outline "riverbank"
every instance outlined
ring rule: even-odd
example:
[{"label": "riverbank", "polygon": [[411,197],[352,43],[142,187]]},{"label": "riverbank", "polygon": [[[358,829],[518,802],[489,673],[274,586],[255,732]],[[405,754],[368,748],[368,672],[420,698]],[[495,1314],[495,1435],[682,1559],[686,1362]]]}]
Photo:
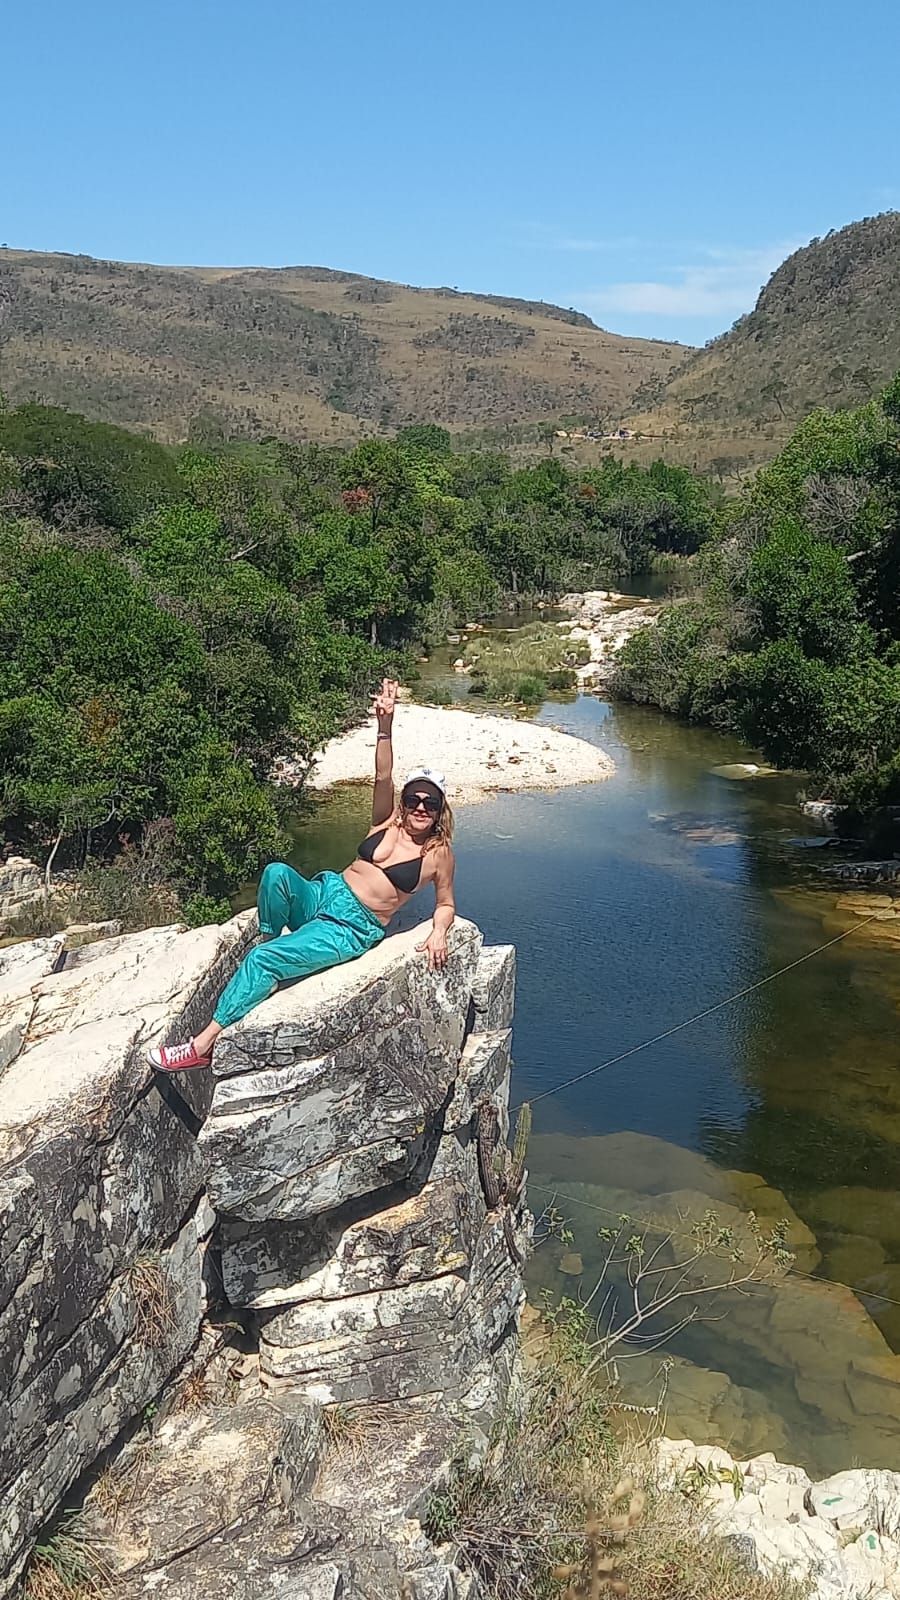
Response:
[{"label": "riverbank", "polygon": [[590,661],[576,669],[579,688],[589,691],[604,687],[614,674],[617,655],[627,641],[638,629],[655,623],[660,611],[659,602],[610,590],[563,594],[559,604],[572,615],[558,625],[572,640],[586,640],[590,651]]},{"label": "riverbank", "polygon": [[[400,774],[426,764],[447,774],[450,804],[479,803],[498,793],[521,790],[552,790],[573,785],[603,782],[616,771],[612,759],[596,745],[546,726],[454,708],[434,708],[405,703],[398,709],[394,732],[395,771]],[[365,725],[330,742],[318,758],[308,780],[309,787],[320,791],[336,785],[370,780],[374,769],[375,725]]]},{"label": "riverbank", "polygon": [[659,1439],[655,1444],[657,1481],[662,1489],[681,1493],[692,1500],[702,1519],[699,1534],[729,1541],[741,1550],[752,1570],[767,1578],[786,1571],[813,1600],[894,1600],[900,1592],[900,1474],[887,1470],[851,1468],[814,1483],[803,1468],[781,1463],[770,1452],[742,1462],[723,1448],[695,1446],[690,1440]]}]

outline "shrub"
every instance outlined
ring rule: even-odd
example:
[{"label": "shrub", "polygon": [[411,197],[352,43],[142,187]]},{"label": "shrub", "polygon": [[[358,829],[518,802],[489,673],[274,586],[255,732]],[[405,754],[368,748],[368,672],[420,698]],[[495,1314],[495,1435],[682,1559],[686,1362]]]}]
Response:
[{"label": "shrub", "polygon": [[537,674],[532,673],[524,675],[518,679],[514,696],[516,700],[524,704],[533,704],[539,702],[545,697],[548,685],[545,678]]},{"label": "shrub", "polygon": [[710,1539],[697,1498],[658,1485],[650,1452],[615,1440],[602,1390],[586,1380],[582,1333],[578,1321],[551,1329],[538,1366],[528,1376],[517,1413],[507,1417],[478,1465],[461,1450],[452,1462],[446,1484],[431,1497],[425,1527],[432,1539],[451,1545],[457,1560],[476,1574],[486,1600],[569,1600],[608,1589],[634,1600],[803,1600],[808,1591],[783,1574],[767,1579],[754,1575],[731,1546]]}]

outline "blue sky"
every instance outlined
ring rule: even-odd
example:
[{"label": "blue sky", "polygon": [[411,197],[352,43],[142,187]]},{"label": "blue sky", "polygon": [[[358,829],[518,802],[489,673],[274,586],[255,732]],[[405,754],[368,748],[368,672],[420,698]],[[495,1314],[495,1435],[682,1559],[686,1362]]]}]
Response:
[{"label": "blue sky", "polygon": [[791,249],[828,229],[900,205],[900,6],[896,0],[687,0],[604,6],[573,0],[561,7],[496,0],[414,5],[408,0],[217,0],[46,0],[8,8],[4,17],[0,139],[0,238],[14,246],[168,263],[329,265],[407,282],[504,293],[577,306],[613,330],[702,343],[751,307],[762,282]]}]

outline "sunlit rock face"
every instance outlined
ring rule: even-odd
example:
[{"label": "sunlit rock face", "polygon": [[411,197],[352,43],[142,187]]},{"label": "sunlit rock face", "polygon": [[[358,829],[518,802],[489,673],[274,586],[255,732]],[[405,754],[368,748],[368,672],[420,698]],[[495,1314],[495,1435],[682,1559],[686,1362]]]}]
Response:
[{"label": "sunlit rock face", "polygon": [[[196,1355],[211,1297],[219,1323],[240,1315],[253,1348],[253,1401],[172,1433],[173,1446],[196,1471],[195,1497],[160,1479],[160,1515],[143,1512],[148,1548],[174,1569],[190,1511],[228,1469],[217,1491],[240,1515],[279,1458],[273,1549],[290,1548],[301,1506],[309,1528],[330,1517],[309,1499],[323,1403],[352,1400],[405,1407],[403,1471],[390,1492],[412,1507],[441,1469],[464,1416],[487,1432],[511,1378],[530,1220],[520,1197],[504,1211],[488,1208],[479,1180],[474,1134],[480,1106],[492,1104],[500,1134],[506,1133],[514,979],[512,949],[484,950],[478,929],[460,920],[451,933],[451,958],[443,974],[430,974],[419,952],[422,929],[393,937],[361,960],[279,992],[222,1038],[212,1071],[156,1076],[146,1063],[147,1046],[192,1034],[207,1020],[221,989],[256,934],[255,916],[246,912],[223,926],[191,931],[175,926],[68,947],[64,939],[37,940],[0,953],[0,1228],[3,1240],[0,1286],[0,1596],[15,1586],[35,1537],[86,1469],[148,1408],[165,1410],[173,1375]],[[364,1556],[345,1548],[332,1588],[347,1595],[370,1564],[390,1584],[402,1570],[369,1529]],[[221,1575],[234,1593],[262,1594],[251,1548],[233,1547]],[[140,1589],[153,1565],[130,1542],[118,1578]],[[332,1581],[321,1561],[306,1574],[313,1587]],[[435,1416],[425,1444],[417,1407],[425,1404]],[[406,1572],[431,1554],[405,1553]],[[185,1594],[197,1580],[184,1568]]]},{"label": "sunlit rock face", "polygon": [[41,900],[44,891],[43,876],[37,864],[26,858],[12,855],[0,864],[0,933],[30,906]]},{"label": "sunlit rock face", "polygon": [[[506,1125],[515,957],[509,947],[484,950],[478,930],[461,920],[452,930],[452,958],[443,974],[430,974],[417,953],[418,930],[388,939],[362,963],[333,970],[272,998],[229,1032],[216,1059],[217,1083],[201,1139],[211,1197],[222,1220],[222,1276],[230,1301],[258,1314],[261,1374],[276,1384],[288,1384],[322,1403],[389,1401],[440,1392],[458,1399],[483,1385],[483,1374],[515,1326],[523,1288],[499,1217],[488,1213],[473,1157],[472,1128],[478,1105],[491,1098]],[[521,1252],[528,1221],[518,1212],[513,1220]]]},{"label": "sunlit rock face", "polygon": [[163,928],[83,947],[72,970],[61,964],[62,940],[38,940],[7,952],[0,975],[2,985],[8,1057],[0,1079],[0,1369],[0,1568],[14,1579],[33,1535],[75,1479],[155,1395],[195,1343],[206,1303],[205,1256],[214,1218],[205,1196],[203,1164],[194,1133],[211,1089],[201,1079],[185,1086],[181,1116],[163,1099],[143,1058],[147,1045],[192,1029],[240,957],[248,934],[246,916],[224,926],[195,930]]},{"label": "sunlit rock face", "polygon": [[662,1485],[676,1489],[692,1486],[704,1534],[727,1539],[742,1552],[750,1569],[767,1578],[788,1573],[813,1600],[894,1600],[900,1592],[900,1473],[884,1470],[846,1470],[814,1484],[804,1469],[779,1462],[771,1452],[743,1460],[720,1446],[699,1446],[686,1439],[661,1439],[654,1444],[657,1468]]}]

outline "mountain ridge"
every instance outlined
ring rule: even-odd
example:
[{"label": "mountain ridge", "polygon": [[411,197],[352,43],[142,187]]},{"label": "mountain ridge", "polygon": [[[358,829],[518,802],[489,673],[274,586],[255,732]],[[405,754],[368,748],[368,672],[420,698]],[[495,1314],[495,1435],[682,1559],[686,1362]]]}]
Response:
[{"label": "mountain ridge", "polygon": [[196,267],[114,262],[77,254],[6,250],[0,251],[0,302],[6,313],[0,332],[0,386],[12,401],[37,398],[148,431],[173,443],[204,427],[239,435],[273,433],[338,442],[428,419],[453,429],[515,430],[568,415],[617,421],[642,385],[672,370],[688,348],[671,341],[640,340],[600,330],[585,313],[545,304],[446,288],[424,289],[324,267]]},{"label": "mountain ridge", "polygon": [[717,446],[733,446],[737,464],[743,454],[749,466],[774,455],[802,418],[818,405],[835,409],[856,406],[869,399],[900,370],[900,211],[887,211],[834,230],[793,252],[771,275],[752,310],[704,348],[687,356],[669,376],[656,376],[635,396],[630,426],[708,463]]}]

